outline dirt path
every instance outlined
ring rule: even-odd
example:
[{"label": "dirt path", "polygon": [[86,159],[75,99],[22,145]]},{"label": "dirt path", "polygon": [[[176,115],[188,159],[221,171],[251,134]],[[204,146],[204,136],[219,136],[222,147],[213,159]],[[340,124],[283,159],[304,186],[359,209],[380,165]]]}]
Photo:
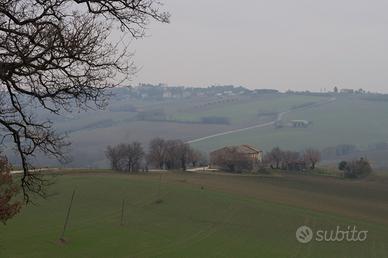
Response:
[{"label": "dirt path", "polygon": [[298,111],[315,107],[328,104],[333,102],[337,100],[334,96],[327,101],[324,101],[318,102],[313,105],[306,107],[299,108],[290,110],[284,111],[278,114],[276,119],[272,121],[255,125],[243,128],[231,130],[224,132],[222,132],[203,137],[191,140],[186,142],[188,144],[200,142],[206,140],[217,137],[231,134],[250,130],[260,128],[264,128],[270,126],[271,126],[282,120],[285,115],[294,111],[298,110]]}]

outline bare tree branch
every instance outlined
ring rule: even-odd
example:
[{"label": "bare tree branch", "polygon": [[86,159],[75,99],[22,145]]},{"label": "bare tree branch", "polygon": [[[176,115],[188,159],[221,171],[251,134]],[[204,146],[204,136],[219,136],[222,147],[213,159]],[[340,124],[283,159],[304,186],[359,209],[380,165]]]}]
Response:
[{"label": "bare tree branch", "polygon": [[29,201],[29,192],[43,195],[44,180],[29,171],[31,167],[31,158],[35,153],[40,152],[60,159],[64,157],[64,149],[68,144],[65,139],[54,131],[50,121],[40,121],[33,116],[33,109],[42,108],[59,115],[61,111],[71,111],[74,107],[87,109],[90,101],[99,107],[105,106],[107,98],[106,89],[114,87],[133,74],[134,68],[127,49],[110,40],[112,27],[117,24],[135,38],[143,37],[146,25],[152,20],[168,22],[170,14],[160,11],[161,4],[155,0],[104,1],[65,0],[0,0],[0,133],[1,143],[4,144],[4,138],[11,137],[16,151],[19,155],[24,172],[21,182],[25,200]]}]

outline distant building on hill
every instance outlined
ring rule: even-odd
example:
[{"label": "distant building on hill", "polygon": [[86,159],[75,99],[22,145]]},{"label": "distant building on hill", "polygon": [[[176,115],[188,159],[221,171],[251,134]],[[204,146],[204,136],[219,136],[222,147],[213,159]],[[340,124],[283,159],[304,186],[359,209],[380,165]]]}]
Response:
[{"label": "distant building on hill", "polygon": [[354,90],[352,89],[341,89],[340,92],[344,94],[353,94],[354,92]]},{"label": "distant building on hill", "polygon": [[292,127],[296,127],[307,128],[311,123],[310,121],[304,120],[293,120],[291,121]]}]

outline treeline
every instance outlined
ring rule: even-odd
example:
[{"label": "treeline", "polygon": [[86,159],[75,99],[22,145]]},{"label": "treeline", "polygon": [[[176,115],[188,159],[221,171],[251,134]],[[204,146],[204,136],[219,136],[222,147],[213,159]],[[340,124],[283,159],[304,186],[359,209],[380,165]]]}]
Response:
[{"label": "treeline", "polygon": [[303,170],[308,168],[311,169],[315,169],[316,165],[320,162],[321,158],[321,154],[319,150],[314,149],[310,148],[302,152],[291,151],[287,150],[283,150],[278,147],[275,147],[269,152],[265,154],[263,164],[273,169],[292,170]]},{"label": "treeline", "polygon": [[115,146],[108,146],[105,153],[110,162],[110,165],[113,170],[122,171],[132,172],[139,171],[141,167],[142,169],[146,169],[144,162],[145,152],[140,142],[134,142],[127,144],[122,143]]},{"label": "treeline", "polygon": [[321,154],[319,150],[313,149],[307,149],[302,152],[283,150],[278,147],[273,148],[271,151],[265,154],[262,161],[260,158],[256,159],[238,150],[238,147],[228,147],[212,153],[210,158],[211,164],[223,170],[230,172],[243,172],[262,171],[267,168],[291,171],[300,171],[308,169],[314,170],[321,159]]},{"label": "treeline", "polygon": [[158,137],[151,140],[148,147],[148,152],[145,151],[141,143],[137,142],[134,142],[126,144],[122,143],[115,146],[108,146],[105,153],[110,162],[110,165],[113,170],[129,172],[148,171],[149,168],[172,170],[177,169],[185,170],[189,167],[195,167],[199,165],[207,164],[207,160],[205,155],[189,146],[181,140],[166,140]]},{"label": "treeline", "polygon": [[[302,152],[289,151],[283,150],[278,147],[276,147],[269,152],[265,155],[263,165],[269,167],[273,169],[278,169],[292,171],[298,171],[308,169],[312,170],[316,168],[317,164],[321,161],[321,152],[318,150],[310,148]],[[351,179],[357,179],[366,177],[372,173],[373,171],[372,167],[368,159],[364,158],[348,161],[341,161],[338,166],[338,169],[343,172],[343,177]]]},{"label": "treeline", "polygon": [[348,155],[355,154],[366,151],[384,151],[388,150],[388,143],[386,142],[378,142],[370,144],[365,148],[360,148],[355,145],[351,144],[341,144],[336,146],[330,147],[328,147],[322,150],[322,158],[325,159],[336,159],[336,158]]}]

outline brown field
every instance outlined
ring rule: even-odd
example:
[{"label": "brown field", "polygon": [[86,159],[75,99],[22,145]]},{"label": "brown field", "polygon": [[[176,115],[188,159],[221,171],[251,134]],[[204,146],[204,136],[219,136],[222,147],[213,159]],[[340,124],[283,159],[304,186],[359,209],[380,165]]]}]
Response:
[{"label": "brown field", "polygon": [[[163,182],[168,183],[185,184],[202,187],[211,190],[227,192],[254,198],[261,201],[265,201],[288,205],[321,212],[346,216],[351,219],[364,220],[388,224],[388,177],[379,175],[375,175],[363,180],[347,180],[339,178],[319,176],[297,175],[290,175],[284,174],[273,176],[237,175],[216,175],[196,173],[189,173],[176,172],[174,173],[163,173]],[[129,179],[149,179],[149,177],[154,177],[158,180],[159,174],[150,174],[148,175],[139,175],[127,177]]]}]

